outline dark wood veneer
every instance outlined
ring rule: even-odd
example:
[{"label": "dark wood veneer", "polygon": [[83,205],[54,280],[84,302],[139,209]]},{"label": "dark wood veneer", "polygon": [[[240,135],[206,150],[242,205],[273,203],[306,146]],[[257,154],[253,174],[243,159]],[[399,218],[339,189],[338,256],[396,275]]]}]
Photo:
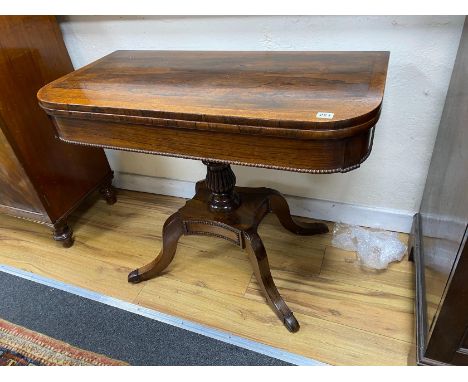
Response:
[{"label": "dark wood veneer", "polygon": [[[42,106],[49,109],[49,113],[60,112],[99,114],[105,120],[115,120],[116,116],[143,120],[149,123],[154,120],[167,120],[174,129],[180,122],[201,122],[200,128],[214,130],[225,128],[235,129],[239,126],[258,127],[259,134],[266,134],[270,128],[275,128],[278,134],[300,134],[316,136],[317,130],[344,129],[370,121],[379,113],[383,96],[389,52],[266,52],[172,51],[117,51],[89,65],[44,87],[38,95]],[[336,115],[331,121],[316,118],[316,112],[332,112]]]},{"label": "dark wood veneer", "polygon": [[65,142],[169,156],[269,168],[299,172],[321,173],[345,172],[357,168],[370,154],[373,133],[372,129],[353,137],[346,139],[312,140],[303,140],[264,136],[259,139],[246,134],[211,132],[187,129],[172,129],[168,127],[150,127],[143,125],[132,125],[132,138],[128,140],[128,126],[124,123],[104,122],[67,118],[53,118],[61,139]]}]

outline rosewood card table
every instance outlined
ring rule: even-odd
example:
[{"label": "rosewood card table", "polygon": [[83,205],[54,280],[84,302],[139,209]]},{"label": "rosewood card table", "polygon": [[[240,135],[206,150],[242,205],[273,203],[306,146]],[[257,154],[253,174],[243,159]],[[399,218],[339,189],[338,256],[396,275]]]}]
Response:
[{"label": "rosewood card table", "polygon": [[325,234],[328,230],[324,223],[298,223],[292,219],[287,202],[279,192],[272,189],[235,187],[236,178],[229,164],[243,165],[310,173],[346,172],[357,168],[370,155],[374,128],[379,118],[383,96],[389,56],[389,52],[214,52],[192,51],[117,51],[45,86],[38,93],[39,104],[52,117],[59,138],[63,141],[77,144],[202,160],[207,167],[206,179],[197,183],[195,196],[164,223],[162,250],[153,262],[131,272],[128,277],[129,282],[137,283],[160,274],[171,262],[175,254],[178,240],[183,235],[209,235],[223,238],[247,250],[254,272],[269,305],[291,333],[299,330],[299,324],[279,293],[272,278],[264,245],[256,230],[265,215],[271,212],[277,215],[284,228],[298,235]]}]

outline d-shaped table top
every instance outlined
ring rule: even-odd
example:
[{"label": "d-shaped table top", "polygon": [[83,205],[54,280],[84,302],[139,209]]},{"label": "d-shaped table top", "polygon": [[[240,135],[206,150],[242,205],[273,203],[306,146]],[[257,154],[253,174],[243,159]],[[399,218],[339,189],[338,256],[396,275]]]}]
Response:
[{"label": "d-shaped table top", "polygon": [[371,131],[379,118],[386,78],[389,52],[281,52],[117,51],[45,86],[38,93],[39,104],[55,119],[59,137],[64,140],[94,145],[161,154],[307,172],[324,172],[345,171],[357,167],[370,152]]}]

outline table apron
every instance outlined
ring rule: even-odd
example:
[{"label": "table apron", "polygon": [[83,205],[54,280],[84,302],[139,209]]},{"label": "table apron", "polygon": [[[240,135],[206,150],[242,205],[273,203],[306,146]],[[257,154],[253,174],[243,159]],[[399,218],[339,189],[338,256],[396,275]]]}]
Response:
[{"label": "table apron", "polygon": [[57,117],[51,117],[56,128],[58,137],[63,141],[85,145],[183,158],[204,160],[298,172],[320,173],[346,172],[358,167],[369,156],[372,146],[373,127],[351,137],[339,139],[303,139],[241,134],[161,127],[122,123],[85,120]]}]

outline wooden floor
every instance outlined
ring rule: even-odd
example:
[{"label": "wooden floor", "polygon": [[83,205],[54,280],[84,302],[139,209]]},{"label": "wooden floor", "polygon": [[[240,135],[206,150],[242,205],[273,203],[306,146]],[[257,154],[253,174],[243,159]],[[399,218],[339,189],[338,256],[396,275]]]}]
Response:
[{"label": "wooden floor", "polygon": [[50,231],[41,225],[10,217],[0,216],[0,263],[8,265],[203,324],[333,365],[406,365],[413,346],[413,306],[414,300],[413,265],[405,259],[399,263],[391,264],[388,270],[379,272],[362,269],[357,263],[355,254],[331,247],[331,234],[308,237],[296,236],[282,229],[274,216],[267,217],[259,230],[268,252],[273,276],[280,292],[300,323],[300,332],[293,334],[289,333],[266,304],[260,294],[246,254],[237,247],[220,239],[205,237],[184,237],[180,240],[177,254],[173,262],[159,278],[135,285],[127,284],[127,274],[132,270],[152,260],[160,249],[162,225],[168,216],[184,204],[185,199],[119,190],[117,204],[108,207],[103,200],[94,200],[75,213],[71,221],[77,240],[72,248],[64,249],[52,241]]}]

